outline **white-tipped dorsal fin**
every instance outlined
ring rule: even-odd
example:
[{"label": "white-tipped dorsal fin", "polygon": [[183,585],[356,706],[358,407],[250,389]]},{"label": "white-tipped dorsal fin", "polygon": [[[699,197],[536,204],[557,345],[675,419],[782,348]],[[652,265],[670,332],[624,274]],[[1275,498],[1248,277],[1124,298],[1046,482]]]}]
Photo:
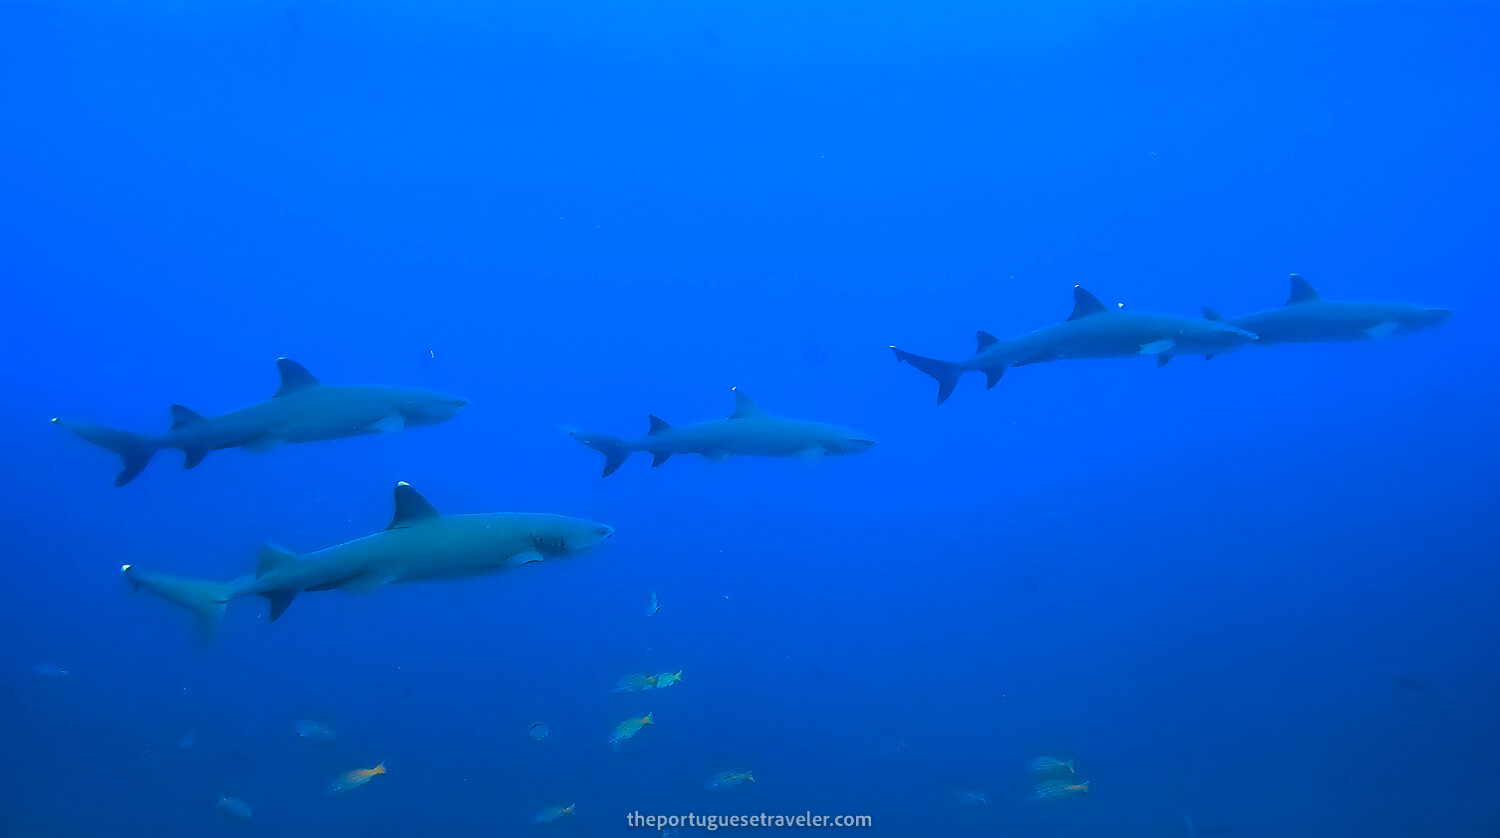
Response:
[{"label": "white-tipped dorsal fin", "polygon": [[1108,309],[1102,304],[1100,300],[1088,291],[1080,286],[1075,285],[1073,290],[1074,296],[1074,308],[1067,320],[1071,321],[1106,313]]},{"label": "white-tipped dorsal fin", "polygon": [[439,517],[440,513],[428,501],[406,482],[402,481],[397,484],[394,491],[394,514],[391,522],[386,529],[404,528],[422,520]]},{"label": "white-tipped dorsal fin", "polygon": [[1297,274],[1291,274],[1289,295],[1286,305],[1320,299],[1320,295],[1309,282]]},{"label": "white-tipped dorsal fin", "polygon": [[175,430],[187,425],[203,421],[203,417],[196,412],[182,405],[174,404],[170,408],[172,423],[172,429]]},{"label": "white-tipped dorsal fin", "polygon": [[296,565],[299,560],[295,555],[274,544],[266,543],[261,546],[259,553],[255,577],[260,578],[270,573]]},{"label": "white-tipped dorsal fin", "polygon": [[736,387],[733,391],[735,400],[734,409],[730,417],[731,419],[756,417],[764,415],[764,412],[756,402]]},{"label": "white-tipped dorsal fin", "polygon": [[320,381],[304,367],[293,360],[283,357],[276,361],[281,380],[280,386],[273,397],[281,397],[300,390],[320,385]]}]

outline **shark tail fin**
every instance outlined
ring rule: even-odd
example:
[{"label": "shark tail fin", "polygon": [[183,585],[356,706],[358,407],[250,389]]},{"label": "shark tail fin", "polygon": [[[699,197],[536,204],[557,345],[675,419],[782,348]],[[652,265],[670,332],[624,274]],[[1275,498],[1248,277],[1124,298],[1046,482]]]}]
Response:
[{"label": "shark tail fin", "polygon": [[915,355],[893,346],[891,348],[898,362],[906,362],[922,372],[934,378],[938,384],[938,392],[937,403],[941,404],[951,395],[964,370],[959,364]]},{"label": "shark tail fin", "polygon": [[128,564],[120,568],[126,579],[136,591],[146,590],[160,597],[190,610],[198,620],[200,632],[206,639],[212,637],[221,622],[229,600],[233,594],[233,583],[221,583],[141,570]]},{"label": "shark tail fin", "polygon": [[54,417],[51,422],[72,432],[89,442],[113,452],[122,458],[123,469],[114,480],[115,486],[122,486],[133,480],[145,467],[158,449],[152,437],[141,434]]},{"label": "shark tail fin", "polygon": [[601,477],[607,477],[613,473],[619,468],[634,449],[622,439],[604,434],[590,434],[577,431],[571,431],[570,435],[584,445],[602,453],[605,457],[605,463]]}]

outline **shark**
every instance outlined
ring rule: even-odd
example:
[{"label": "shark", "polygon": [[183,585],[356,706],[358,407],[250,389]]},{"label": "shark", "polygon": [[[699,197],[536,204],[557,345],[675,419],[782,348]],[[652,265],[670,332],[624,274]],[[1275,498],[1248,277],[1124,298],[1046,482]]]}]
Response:
[{"label": "shark", "polygon": [[655,468],[675,454],[697,454],[714,461],[730,456],[798,457],[815,458],[863,453],[877,444],[869,435],[840,426],[780,417],[766,413],[755,401],[734,387],[734,409],[728,418],[675,427],[653,415],[649,417],[649,428],[645,436],[631,440],[574,430],[569,432],[575,439],[605,456],[602,478],[613,474],[634,451],[651,452]]},{"label": "shark", "polygon": [[955,362],[924,357],[890,346],[898,362],[906,362],[938,381],[938,404],[948,400],[963,373],[982,370],[987,380],[987,389],[996,386],[1008,368],[1038,363],[1079,359],[1098,359],[1154,356],[1161,367],[1178,354],[1215,354],[1229,351],[1257,340],[1255,333],[1230,323],[1165,314],[1110,309],[1082,286],[1073,286],[1074,307],[1067,321],[1004,341],[987,332],[978,331],[976,352],[969,360]]},{"label": "shark", "polygon": [[171,405],[172,428],[159,435],[142,434],[56,417],[52,422],[119,456],[124,466],[113,482],[120,487],[135,479],[159,450],[177,448],[184,452],[184,468],[191,469],[200,464],[209,451],[240,448],[262,455],[283,443],[320,441],[397,431],[407,427],[434,425],[449,420],[467,405],[463,399],[427,390],[394,387],[335,385],[323,384],[302,365],[283,357],[276,362],[281,384],[272,398],[222,415],[206,417],[182,405]]},{"label": "shark", "polygon": [[270,543],[261,546],[255,573],[222,583],[150,571],[126,563],[120,570],[135,591],[145,590],[193,612],[204,635],[213,635],[231,600],[257,595],[268,601],[270,622],[277,622],[299,593],[337,590],[368,592],[387,585],[419,581],[459,579],[484,575],[508,568],[588,552],[613,535],[614,529],[606,524],[557,514],[512,513],[442,514],[407,482],[399,482],[394,488],[394,515],[384,531],[299,556]]},{"label": "shark", "polygon": [[1283,306],[1225,320],[1215,309],[1205,306],[1202,314],[1209,321],[1226,323],[1257,333],[1259,346],[1286,343],[1332,342],[1376,339],[1428,329],[1447,322],[1453,311],[1404,303],[1327,300],[1306,280],[1298,274],[1291,274],[1289,297]]}]

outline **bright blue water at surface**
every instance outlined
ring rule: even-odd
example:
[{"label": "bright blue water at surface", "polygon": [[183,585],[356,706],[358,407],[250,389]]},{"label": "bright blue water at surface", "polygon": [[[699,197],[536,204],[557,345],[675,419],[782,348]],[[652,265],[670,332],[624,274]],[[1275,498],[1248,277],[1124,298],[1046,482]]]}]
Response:
[{"label": "bright blue water at surface", "polygon": [[[630,835],[629,811],[869,813],[877,836],[1497,836],[1496,400],[1496,10],[1486,3],[913,3],[183,4],[14,1],[0,6],[1,276],[5,276],[6,573],[0,603],[0,835],[18,836]],[[260,600],[235,602],[216,642],[199,644],[186,614],[123,584],[122,562],[219,580],[249,572],[262,540],[307,552],[383,528],[396,480],[409,480],[442,511],[554,511],[612,523],[618,533],[594,554],[468,581],[305,596],[273,627]],[[1066,317],[1074,283],[1138,310],[1240,313],[1279,305],[1294,270],[1335,298],[1412,300],[1456,311],[1441,329],[1376,342],[1252,348],[1216,359],[1083,361],[1021,367],[988,393],[976,374],[939,408],[929,378],[891,361],[888,344],[947,359],[967,356],[975,328],[1012,336]],[[140,431],[164,430],[171,402],[216,414],[271,395],[277,356],[294,357],[328,382],[416,385],[461,394],[471,406],[449,424],[385,437],[212,454],[191,473],[168,451],[126,488],[111,487],[114,459],[47,423],[58,414]],[[677,425],[727,415],[735,385],[776,413],[853,425],[880,440],[871,453],[829,461],[633,459],[611,478],[564,427],[638,435],[652,412]],[[1074,759],[1089,795],[1034,804],[1026,762],[1039,754]],[[654,694],[609,695],[621,674],[683,669],[684,683]],[[385,760],[391,773],[344,797],[322,796],[330,779]],[[658,723],[616,753],[604,743],[615,723],[650,710]],[[705,792],[715,772],[753,768],[756,785]],[[214,809],[220,795],[244,798],[255,815],[239,824]],[[534,811],[577,802],[576,818],[529,828]],[[328,722],[337,740],[299,740],[300,719]],[[955,793],[979,788],[991,802],[962,808]],[[541,745],[525,734],[540,719],[553,731]]]}]

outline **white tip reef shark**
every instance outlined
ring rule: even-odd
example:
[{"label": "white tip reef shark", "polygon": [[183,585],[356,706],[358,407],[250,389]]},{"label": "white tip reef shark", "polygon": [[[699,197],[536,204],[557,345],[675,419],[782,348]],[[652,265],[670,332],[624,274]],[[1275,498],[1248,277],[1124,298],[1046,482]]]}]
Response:
[{"label": "white tip reef shark", "polygon": [[918,356],[892,346],[897,362],[905,361],[938,381],[938,404],[948,399],[962,374],[976,369],[985,373],[988,388],[995,386],[1009,367],[1072,359],[1098,359],[1155,356],[1160,367],[1177,354],[1211,355],[1229,351],[1257,340],[1256,333],[1233,324],[1173,315],[1110,309],[1081,286],[1074,286],[1074,309],[1066,321],[1010,340],[1001,340],[986,332],[978,332],[976,354],[966,361],[952,362]]},{"label": "white tip reef shark", "polygon": [[442,515],[407,482],[395,485],[393,519],[384,531],[300,556],[269,544],[262,546],[255,573],[223,583],[147,571],[128,564],[120,569],[136,591],[144,589],[194,612],[205,635],[216,629],[231,599],[260,595],[269,602],[269,620],[275,623],[299,593],[333,590],[364,592],[392,583],[473,577],[510,567],[587,552],[615,532],[609,525],[561,515],[534,513],[489,513]]},{"label": "white tip reef shark", "polygon": [[1229,319],[1222,318],[1214,309],[1204,306],[1203,313],[1206,319],[1230,324],[1256,333],[1259,337],[1258,346],[1285,343],[1333,342],[1376,339],[1428,329],[1446,322],[1452,315],[1451,310],[1424,307],[1415,304],[1333,300],[1324,299],[1308,281],[1296,274],[1291,274],[1289,297],[1283,306]]},{"label": "white tip reef shark", "polygon": [[184,451],[184,468],[191,469],[200,463],[209,451],[239,447],[260,455],[285,442],[311,442],[395,431],[407,427],[439,424],[455,416],[467,403],[462,399],[426,390],[376,386],[326,385],[291,359],[282,358],[277,361],[281,385],[272,398],[219,416],[205,417],[181,405],[171,405],[172,427],[160,435],[141,434],[54,417],[52,422],[120,456],[124,467],[114,480],[116,486],[123,486],[135,478],[159,450],[174,448]]},{"label": "white tip reef shark", "polygon": [[714,461],[729,456],[808,457],[838,456],[864,452],[876,445],[869,435],[834,425],[779,417],[768,414],[754,401],[736,388],[734,392],[734,409],[729,418],[675,427],[655,416],[649,416],[650,426],[646,436],[632,440],[601,434],[569,431],[576,440],[606,456],[602,476],[606,477],[615,472],[631,453],[645,450],[653,455],[652,467],[660,466],[674,454],[698,454]]}]

